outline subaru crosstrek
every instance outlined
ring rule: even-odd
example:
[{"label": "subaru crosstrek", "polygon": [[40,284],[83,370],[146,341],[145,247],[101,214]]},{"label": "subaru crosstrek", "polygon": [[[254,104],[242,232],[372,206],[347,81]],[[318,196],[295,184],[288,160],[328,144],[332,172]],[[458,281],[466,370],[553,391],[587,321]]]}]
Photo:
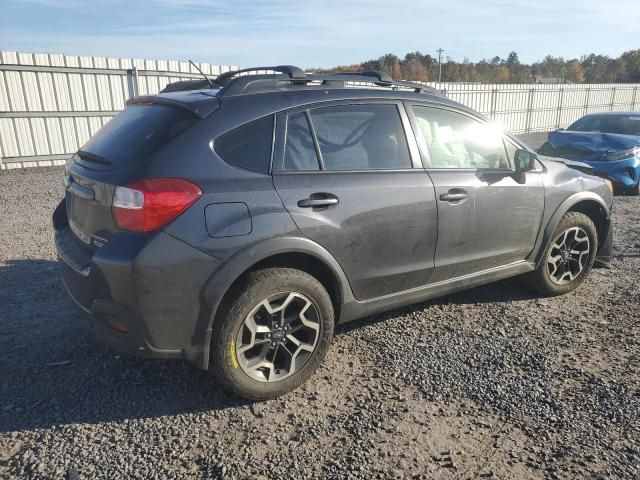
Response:
[{"label": "subaru crosstrek", "polygon": [[268,68],[276,73],[258,73],[253,69],[223,74],[209,85],[208,81],[171,83],[162,94],[136,97],[69,160],[65,174],[66,195],[53,214],[56,244],[64,282],[72,298],[87,312],[100,339],[117,349],[142,356],[185,359],[216,374],[224,385],[251,399],[273,398],[298,386],[318,368],[328,349],[336,324],[517,275],[543,294],[557,296],[581,285],[594,263],[607,264],[611,256],[611,183],[591,174],[587,164],[542,158],[475,112],[422,85],[395,81],[381,72],[313,76],[291,66]]}]

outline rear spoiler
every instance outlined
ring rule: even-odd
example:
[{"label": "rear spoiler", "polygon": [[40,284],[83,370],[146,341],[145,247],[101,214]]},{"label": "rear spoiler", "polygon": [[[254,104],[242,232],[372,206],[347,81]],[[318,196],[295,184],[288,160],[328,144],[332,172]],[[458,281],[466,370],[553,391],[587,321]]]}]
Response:
[{"label": "rear spoiler", "polygon": [[143,96],[138,96],[128,100],[126,105],[146,105],[157,104],[169,106],[185,110],[191,113],[198,118],[203,119],[218,109],[219,105],[219,100],[216,95],[217,90],[209,91],[195,91]]},{"label": "rear spoiler", "polygon": [[181,91],[196,90],[211,88],[209,82],[206,80],[187,80],[183,81],[178,81],[167,84],[165,88],[159,92],[161,93],[168,93]]}]

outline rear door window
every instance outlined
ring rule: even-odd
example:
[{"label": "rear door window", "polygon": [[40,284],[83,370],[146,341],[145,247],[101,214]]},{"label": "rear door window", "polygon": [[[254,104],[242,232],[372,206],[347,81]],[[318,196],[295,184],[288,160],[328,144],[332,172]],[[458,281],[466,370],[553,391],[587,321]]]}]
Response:
[{"label": "rear door window", "polygon": [[272,114],[238,127],[216,138],[214,145],[216,153],[226,162],[237,167],[262,173],[269,173],[270,169],[272,147],[273,143],[273,129],[274,123]]},{"label": "rear door window", "polygon": [[306,114],[302,112],[289,115],[287,122],[287,127],[285,151],[284,169],[290,171],[310,171],[319,169],[319,163],[313,138],[309,126]]},{"label": "rear door window", "polygon": [[200,120],[189,112],[175,107],[157,104],[149,105],[132,105],[128,106],[111,120],[94,136],[79,151],[75,161],[90,168],[109,169],[117,169],[141,164],[145,162],[158,150],[165,145],[173,138]]},{"label": "rear door window", "polygon": [[322,158],[322,162],[324,170],[370,170],[411,168],[411,160],[406,138],[397,106],[386,104],[362,104],[360,105],[344,105],[319,108],[310,110],[311,121],[316,135]]}]

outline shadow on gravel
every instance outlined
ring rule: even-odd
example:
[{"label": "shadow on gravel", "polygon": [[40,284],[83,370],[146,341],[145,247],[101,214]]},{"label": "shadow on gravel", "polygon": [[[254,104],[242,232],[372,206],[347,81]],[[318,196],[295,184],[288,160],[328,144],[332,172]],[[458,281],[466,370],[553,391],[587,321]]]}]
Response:
[{"label": "shadow on gravel", "polygon": [[415,304],[378,315],[368,317],[341,325],[336,330],[337,334],[347,333],[364,325],[377,323],[399,315],[416,313],[427,309],[427,314],[429,306],[446,304],[459,305],[465,305],[491,303],[508,303],[535,299],[541,297],[535,292],[526,288],[518,278],[512,278],[441,297],[428,301]]},{"label": "shadow on gravel", "polygon": [[[25,260],[11,261],[0,267],[0,413],[0,431],[14,431],[80,423],[119,422],[129,420],[225,409],[248,403],[224,392],[208,374],[197,369],[186,362],[142,359],[118,353],[103,346],[94,336],[87,317],[69,298],[61,281],[56,262],[45,260]],[[436,304],[462,304],[508,302],[534,298],[533,294],[514,281],[503,281],[347,324],[338,328],[338,334],[346,333],[365,324],[376,323],[403,313],[417,312]]]},{"label": "shadow on gravel", "polygon": [[45,260],[16,260],[0,266],[0,433],[82,423],[120,422],[138,419],[226,409],[248,403],[224,392],[210,376],[185,362],[141,359],[116,352],[101,345],[94,336],[87,317],[69,298],[61,281],[56,262]]}]

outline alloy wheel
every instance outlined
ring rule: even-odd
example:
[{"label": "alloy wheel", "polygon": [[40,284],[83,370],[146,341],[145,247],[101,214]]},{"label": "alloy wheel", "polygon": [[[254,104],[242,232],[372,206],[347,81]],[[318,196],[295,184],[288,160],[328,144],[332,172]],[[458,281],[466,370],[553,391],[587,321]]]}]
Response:
[{"label": "alloy wheel", "polygon": [[320,336],[320,320],[317,308],[310,299],[298,292],[285,292],[273,295],[258,303],[247,315],[236,336],[235,347],[236,358],[241,369],[252,379],[263,382],[272,382],[281,380],[300,370],[309,359],[314,351]]},{"label": "alloy wheel", "polygon": [[559,285],[564,285],[569,283],[576,279],[586,268],[589,257],[591,245],[587,233],[581,227],[572,227],[561,233],[554,241],[547,257],[547,265],[549,276],[551,281]]}]

